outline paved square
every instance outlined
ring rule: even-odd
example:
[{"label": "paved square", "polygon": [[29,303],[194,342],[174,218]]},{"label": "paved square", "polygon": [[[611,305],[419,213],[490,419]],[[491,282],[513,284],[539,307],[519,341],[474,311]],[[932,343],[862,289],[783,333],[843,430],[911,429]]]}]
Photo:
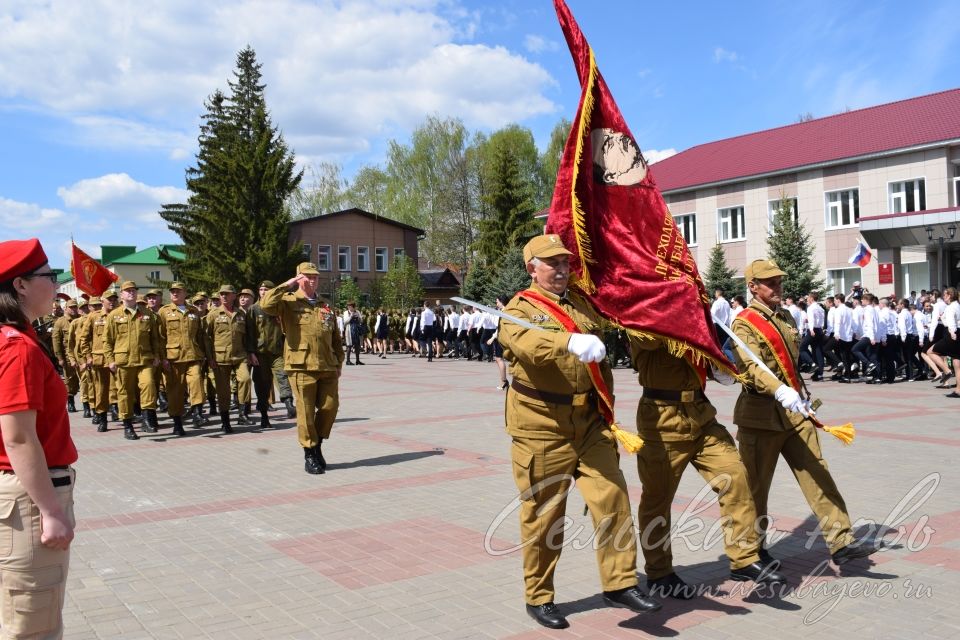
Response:
[{"label": "paved square", "polygon": [[[241,427],[235,435],[220,437],[214,425],[173,440],[167,418],[159,433],[129,443],[115,424],[106,435],[72,413],[73,431],[80,453],[76,502],[78,519],[65,610],[66,638],[541,638],[667,637],[712,638],[960,638],[956,604],[960,597],[959,423],[954,417],[960,405],[926,382],[876,386],[814,383],[812,389],[825,403],[819,414],[827,423],[855,422],[859,435],[851,447],[822,434],[823,451],[853,517],[893,527],[888,550],[839,570],[823,561],[829,557],[797,485],[784,464],[779,465],[770,502],[781,540],[773,547],[794,587],[783,599],[765,600],[727,580],[727,565],[715,532],[719,513],[695,470],[686,471],[674,504],[674,553],[679,573],[710,591],[691,602],[667,601],[662,611],[644,618],[602,606],[589,521],[576,490],[569,498],[570,533],[556,575],[557,603],[572,625],[562,633],[543,630],[524,614],[520,554],[509,549],[519,541],[507,436],[503,429],[503,401],[494,364],[391,356],[346,369],[341,384],[341,411],[331,441],[323,448],[330,467],[324,476],[306,475],[293,424],[275,414],[277,429],[267,432]],[[618,418],[631,429],[641,391],[631,370],[615,371]],[[738,388],[709,384],[707,392],[728,427]],[[635,509],[641,493],[634,458],[624,453],[621,461]]]}]

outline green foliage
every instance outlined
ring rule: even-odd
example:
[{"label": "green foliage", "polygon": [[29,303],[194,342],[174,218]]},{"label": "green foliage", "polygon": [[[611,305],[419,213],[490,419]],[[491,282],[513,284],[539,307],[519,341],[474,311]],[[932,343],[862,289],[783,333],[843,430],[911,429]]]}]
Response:
[{"label": "green foliage", "polygon": [[338,309],[345,309],[348,302],[353,302],[359,306],[363,303],[364,293],[352,278],[346,278],[336,282],[337,289],[336,292],[336,302]]},{"label": "green foliage", "polygon": [[505,295],[509,298],[519,291],[526,289],[530,286],[531,276],[526,270],[521,247],[513,247],[503,254],[500,266],[496,268],[491,282],[487,289],[484,300],[491,301],[498,295]]},{"label": "green foliage", "polygon": [[292,220],[297,220],[316,216],[346,209],[349,198],[348,189],[348,181],[342,177],[342,167],[338,164],[327,162],[321,162],[317,165],[309,167],[306,171],[310,177],[310,185],[307,189],[301,185],[291,195],[287,202]]},{"label": "green foliage", "polygon": [[234,79],[229,81],[230,95],[215,91],[205,103],[206,112],[202,117],[196,166],[186,169],[187,202],[162,205],[160,215],[181,238],[186,258],[173,269],[192,289],[209,289],[227,283],[237,286],[251,286],[262,279],[287,280],[302,256],[299,246],[288,248],[289,212],[284,204],[300,183],[302,172],[294,172],[293,154],[271,122],[266,106],[260,68],[252,47],[238,53]]},{"label": "green foliage", "polygon": [[734,278],[735,270],[728,267],[726,260],[725,253],[721,244],[717,243],[710,251],[708,267],[704,277],[708,295],[712,298],[716,289],[721,289],[725,298],[729,300],[735,295],[743,293],[742,288]]},{"label": "green foliage", "polygon": [[487,264],[498,266],[505,251],[523,244],[528,237],[537,233],[539,226],[532,216],[536,213],[535,194],[536,184],[531,181],[524,165],[529,159],[517,154],[506,141],[498,143],[491,140],[491,156],[487,167],[489,187],[484,199],[489,208],[489,216],[480,222],[480,237],[477,243],[478,251]]},{"label": "green foliage", "polygon": [[555,186],[558,170],[567,139],[573,124],[564,117],[553,128],[548,146],[540,160],[542,177],[545,187],[545,200],[540,208],[549,207]]},{"label": "green foliage", "polygon": [[794,207],[794,200],[782,195],[774,217],[772,229],[767,241],[769,259],[774,260],[787,275],[783,277],[783,296],[800,296],[814,291],[819,292],[823,290],[824,280],[818,277],[820,271],[819,264],[815,263],[813,257],[815,247],[811,235],[799,220]]},{"label": "green foliage", "polygon": [[406,254],[395,258],[381,281],[382,303],[385,307],[393,309],[406,309],[421,306],[424,294],[419,274],[412,260]]},{"label": "green foliage", "polygon": [[494,269],[480,262],[476,262],[468,271],[461,287],[463,297],[476,302],[484,303],[488,299],[494,279]]}]

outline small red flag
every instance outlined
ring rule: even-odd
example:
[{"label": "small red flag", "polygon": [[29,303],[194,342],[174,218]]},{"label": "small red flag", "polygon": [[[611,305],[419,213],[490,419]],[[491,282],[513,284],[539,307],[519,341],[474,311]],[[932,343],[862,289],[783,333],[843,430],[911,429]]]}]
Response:
[{"label": "small red flag", "polygon": [[555,0],[555,7],[582,85],[581,100],[561,159],[546,232],[559,234],[571,252],[572,284],[582,290],[599,313],[635,335],[664,338],[673,354],[689,357],[695,365],[704,365],[703,357],[735,373],[735,366],[727,359],[717,345],[709,307],[710,302],[696,264],[665,203],[646,162],[597,67],[591,49],[563,0]]},{"label": "small red flag", "polygon": [[91,296],[100,296],[110,285],[118,280],[119,276],[107,269],[80,249],[76,244],[72,242],[72,250],[71,271],[74,277],[77,288]]}]

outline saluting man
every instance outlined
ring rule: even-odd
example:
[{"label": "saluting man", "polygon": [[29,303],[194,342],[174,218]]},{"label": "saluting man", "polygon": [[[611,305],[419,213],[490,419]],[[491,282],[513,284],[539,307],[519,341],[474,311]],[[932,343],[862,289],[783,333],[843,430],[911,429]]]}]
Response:
[{"label": "saluting man", "polygon": [[[209,311],[206,317],[206,348],[208,361],[214,373],[222,432],[228,434],[233,432],[230,422],[230,383],[231,373],[236,375],[239,397],[250,397],[250,376],[247,364],[255,349],[251,339],[251,334],[246,313],[236,306],[236,292],[232,285],[222,285],[219,290],[221,305]],[[245,408],[242,403],[238,409],[238,424],[249,425],[249,420],[245,413]]]},{"label": "saluting man", "polygon": [[798,371],[799,333],[791,313],[781,306],[783,272],[773,260],[755,260],[745,268],[745,279],[753,298],[750,305],[738,315],[731,328],[744,343],[776,376],[764,372],[738,345],[734,350],[738,366],[746,380],[736,404],[733,419],[739,428],[737,438],[759,518],[758,530],[763,536],[768,524],[768,496],[776,466],[781,455],[786,460],[818,522],[834,562],[839,565],[874,553],[878,549],[873,542],[855,543],[845,503],[823,459],[816,429],[809,417],[809,402],[800,397],[801,381]]},{"label": "saluting man", "polygon": [[[279,397],[285,406],[288,418],[296,418],[296,411],[288,378],[284,370],[283,353],[284,340],[279,318],[265,313],[259,302],[252,306],[250,312],[256,332],[256,353],[257,363],[253,375],[257,399],[257,408],[261,415],[261,428],[270,428],[268,413],[270,395],[275,379],[279,388]],[[261,301],[269,289],[276,287],[272,281],[263,281],[258,288]]]},{"label": "saluting man", "polygon": [[315,264],[305,262],[298,265],[296,276],[265,292],[259,303],[265,313],[279,317],[285,335],[284,348],[284,366],[296,398],[296,411],[299,442],[304,451],[306,473],[323,475],[327,464],[322,453],[322,442],[330,437],[339,406],[338,383],[344,360],[343,346],[334,311],[318,297],[317,289],[320,273]]},{"label": "saluting man", "polygon": [[169,287],[171,302],[159,309],[159,333],[164,382],[169,401],[168,412],[174,423],[173,435],[184,436],[183,426],[184,402],[188,397],[193,415],[194,427],[199,428],[210,422],[203,415],[204,393],[200,364],[205,357],[203,323],[198,308],[186,302],[186,285],[181,282],[173,282]]},{"label": "saluting man", "polygon": [[[526,268],[533,281],[530,289],[516,295],[503,311],[545,329],[536,331],[508,321],[500,321],[499,336],[505,359],[511,363],[514,378],[506,399],[505,426],[512,439],[511,453],[514,477],[521,499],[520,518],[527,614],[547,628],[565,628],[569,624],[554,604],[554,572],[560,556],[561,544],[553,538],[564,516],[569,483],[575,478],[597,528],[596,552],[606,604],[642,613],[658,610],[661,604],[639,592],[636,571],[636,538],[626,484],[620,468],[617,445],[601,413],[587,363],[598,362],[605,383],[612,391],[612,377],[595,312],[583,298],[568,290],[570,254],[556,234],[537,236],[526,244],[523,251]],[[565,330],[564,321],[573,321],[579,332]]]},{"label": "saluting man", "polygon": [[104,345],[104,356],[110,370],[116,374],[118,379],[118,398],[119,414],[124,426],[125,439],[135,440],[140,439],[133,427],[133,412],[138,399],[145,416],[143,430],[148,433],[155,433],[158,427],[156,414],[157,402],[155,372],[159,362],[160,349],[157,318],[155,314],[137,304],[137,284],[132,281],[124,281],[121,287],[122,304],[107,315]]}]

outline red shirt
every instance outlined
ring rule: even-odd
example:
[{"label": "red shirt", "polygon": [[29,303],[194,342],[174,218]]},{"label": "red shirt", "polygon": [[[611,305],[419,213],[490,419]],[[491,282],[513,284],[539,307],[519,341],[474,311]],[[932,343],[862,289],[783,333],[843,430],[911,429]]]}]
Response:
[{"label": "red shirt", "polygon": [[[26,332],[10,326],[0,326],[0,415],[29,410],[37,411],[36,432],[45,455],[47,467],[66,466],[78,460],[78,454],[70,433],[70,425],[66,407],[67,394],[65,386],[46,353],[37,341],[36,335],[30,327]],[[13,470],[4,445],[0,437],[0,470]]]}]

